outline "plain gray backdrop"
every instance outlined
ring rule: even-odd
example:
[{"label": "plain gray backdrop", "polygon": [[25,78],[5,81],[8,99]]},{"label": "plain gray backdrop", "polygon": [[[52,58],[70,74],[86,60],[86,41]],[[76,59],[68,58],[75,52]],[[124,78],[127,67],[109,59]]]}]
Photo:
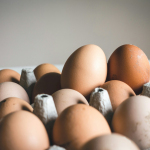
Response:
[{"label": "plain gray backdrop", "polygon": [[6,67],[38,65],[45,62],[53,64],[63,64],[73,51],[82,46],[88,44],[95,44],[102,48],[105,53],[108,60],[113,51],[118,47],[124,44],[133,44],[139,47],[144,51],[148,58],[150,58],[150,0],[39,0],[0,0],[0,67]]}]

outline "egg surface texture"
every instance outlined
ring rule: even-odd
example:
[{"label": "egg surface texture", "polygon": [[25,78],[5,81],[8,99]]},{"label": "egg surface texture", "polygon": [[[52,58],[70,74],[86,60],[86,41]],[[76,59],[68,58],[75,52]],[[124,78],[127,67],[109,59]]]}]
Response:
[{"label": "egg surface texture", "polygon": [[77,104],[67,108],[59,115],[54,124],[53,131],[53,140],[54,144],[61,146],[67,149],[68,150],[77,150],[81,148],[87,141],[97,136],[111,133],[109,126],[107,122],[103,116],[99,111],[92,107],[84,104]]},{"label": "egg surface texture", "polygon": [[114,132],[119,133],[126,136],[135,142],[139,147],[142,150],[150,148],[150,141],[149,143],[150,135],[150,98],[149,98],[145,96],[132,96],[119,105],[116,110],[113,117],[112,122],[112,127],[114,131]]},{"label": "egg surface texture", "polygon": [[150,78],[150,68],[148,59],[144,52],[139,48],[136,46],[128,44],[118,47],[114,52],[113,52],[109,59],[108,64],[108,71],[107,80],[120,80],[126,83],[133,89],[136,94],[140,94],[142,91],[142,87],[145,83],[149,82]]},{"label": "egg surface texture", "polygon": [[19,98],[13,97],[9,97],[11,98],[6,98],[6,99],[0,102],[0,119],[10,113],[15,112],[13,111],[26,110],[32,112],[33,112],[33,109],[30,104],[23,100]]},{"label": "egg surface texture", "polygon": [[91,45],[86,45],[81,47],[71,54],[71,55],[67,60],[63,68],[61,78],[61,87],[64,88],[68,88],[73,89],[79,92],[84,96],[89,98],[89,95],[94,89],[95,88],[103,84],[105,81],[107,73],[107,64],[106,57],[102,49],[96,45]]},{"label": "egg surface texture", "polygon": [[34,69],[34,73],[37,80],[39,80],[44,74],[52,72],[55,72],[60,74],[60,72],[58,68],[57,69],[54,65],[47,63],[43,63],[45,64],[41,64]]},{"label": "egg surface texture", "polygon": [[81,150],[140,150],[136,144],[128,138],[124,136],[119,134],[113,133],[114,134],[106,135],[99,136],[91,140],[85,144]]},{"label": "egg surface texture", "polygon": [[17,72],[13,70],[9,69],[2,69],[4,70],[0,70],[0,83],[5,82],[12,82],[19,83],[20,79],[20,74]]},{"label": "egg surface texture", "polygon": [[0,124],[0,150],[44,150],[49,148],[49,141],[48,137],[47,132],[42,122],[33,114],[27,111],[26,111],[20,110],[22,111],[17,111],[7,115],[7,116],[4,117]]},{"label": "egg surface texture", "polygon": [[55,73],[51,72],[53,73],[48,73],[42,76],[37,82],[34,87],[32,95],[32,102],[34,102],[34,100],[36,96],[36,95],[41,94],[46,94],[51,95],[55,92],[61,89],[60,81],[61,75],[59,73]]},{"label": "egg surface texture", "polygon": [[112,81],[105,82],[101,87],[107,90],[110,98],[113,109],[115,111],[118,106],[125,100],[131,96],[135,96],[135,94],[131,87],[125,83],[121,81],[117,80],[110,80]]},{"label": "egg surface texture", "polygon": [[23,87],[16,83],[12,82],[2,82],[4,83],[0,83],[0,101],[1,101],[7,98],[12,97],[16,97],[24,100],[29,103],[30,103],[30,101],[27,93],[24,89]]},{"label": "egg surface texture", "polygon": [[59,90],[52,94],[52,96],[54,100],[55,105],[57,110],[58,115],[65,109],[70,106],[76,104],[84,104],[89,105],[87,101],[84,96],[80,93],[74,90],[70,89],[63,89]]}]

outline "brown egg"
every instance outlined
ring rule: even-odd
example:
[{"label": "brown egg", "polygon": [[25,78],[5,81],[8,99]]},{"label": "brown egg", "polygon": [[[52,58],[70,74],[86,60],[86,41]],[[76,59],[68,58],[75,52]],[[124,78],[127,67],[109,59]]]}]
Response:
[{"label": "brown egg", "polygon": [[57,69],[54,65],[47,63],[43,63],[45,64],[42,64],[38,66],[34,69],[34,73],[37,80],[38,80],[45,74],[52,72],[59,73],[60,75],[60,72],[58,68]]},{"label": "brown egg", "polygon": [[47,94],[51,95],[55,92],[59,90],[60,90],[61,86],[60,85],[60,79],[61,75],[58,73],[48,73],[44,75],[37,81],[37,82],[34,87],[33,91],[32,102],[34,102],[34,99],[36,95],[41,94]]},{"label": "brown egg", "polygon": [[81,150],[140,150],[136,144],[128,138],[124,136],[119,134],[114,133],[112,134],[99,136],[91,140],[85,144]]},{"label": "brown egg", "polygon": [[77,105],[73,105],[67,108],[59,115],[54,124],[53,131],[53,140],[54,144],[61,146],[67,149],[68,150],[77,150],[81,148],[86,142],[97,136],[111,133],[109,126],[107,122],[101,113],[94,108],[90,106],[83,104],[75,104]]},{"label": "brown egg", "polygon": [[131,96],[135,96],[135,94],[131,87],[129,86],[125,83],[121,81],[117,80],[112,80],[110,81],[109,81],[103,84],[101,87],[107,90],[110,98],[113,109],[113,110],[117,110],[115,109],[125,100]]},{"label": "brown egg", "polygon": [[107,80],[120,80],[126,83],[133,89],[136,94],[140,94],[142,92],[142,88],[143,84],[148,82],[150,79],[150,68],[148,59],[144,52],[139,48],[136,46],[127,44],[119,47],[113,52],[109,59],[108,64],[108,71]]},{"label": "brown egg", "polygon": [[9,69],[2,69],[4,70],[0,70],[0,83],[5,82],[12,82],[19,83],[20,79],[20,74],[17,72],[13,70]]},{"label": "brown egg", "polygon": [[124,135],[132,140],[138,145],[141,150],[145,150],[150,148],[150,141],[149,143],[150,135],[150,98],[149,98],[145,96],[132,96],[126,100],[120,105],[117,108],[114,114],[112,121],[112,125],[114,132]]},{"label": "brown egg", "polygon": [[9,114],[5,116],[2,120],[0,124],[0,149],[3,150],[45,150],[49,148],[49,141],[47,132],[43,124],[38,117],[36,117],[33,113],[26,111],[20,110],[22,111],[17,111]]},{"label": "brown egg", "polygon": [[6,98],[6,99],[0,102],[0,119],[10,113],[15,112],[13,111],[26,110],[32,112],[33,112],[33,109],[30,104],[23,100],[19,98],[13,97],[9,97],[11,98]]},{"label": "brown egg", "polygon": [[89,100],[90,93],[97,87],[102,85],[105,82],[107,73],[107,64],[106,57],[102,49],[96,45],[91,45],[93,44],[89,45],[86,45],[81,47],[74,52],[72,54],[68,59],[65,64],[62,71],[61,80],[61,87],[64,88],[68,88],[73,89],[79,92]]},{"label": "brown egg", "polygon": [[19,84],[12,82],[2,82],[4,83],[0,83],[0,101],[1,101],[5,99],[11,97],[16,97],[24,100],[29,103],[30,103],[29,97],[28,96],[26,92],[23,87],[22,88]]},{"label": "brown egg", "polygon": [[59,90],[52,94],[52,96],[54,100],[58,115],[65,109],[70,106],[76,104],[80,104],[78,103],[89,105],[87,101],[84,96],[80,93],[74,90],[70,89],[62,89],[60,90]]}]

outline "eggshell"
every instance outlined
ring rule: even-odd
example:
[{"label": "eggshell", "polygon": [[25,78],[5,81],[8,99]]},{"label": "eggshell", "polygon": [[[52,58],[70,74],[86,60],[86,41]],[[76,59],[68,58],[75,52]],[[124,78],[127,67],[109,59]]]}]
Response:
[{"label": "eggshell", "polygon": [[114,114],[112,121],[112,125],[114,132],[116,132],[126,136],[132,140],[138,145],[141,150],[150,148],[150,141],[149,143],[150,135],[150,98],[149,98],[145,96],[132,96],[126,100],[120,105],[117,108]]},{"label": "eggshell", "polygon": [[80,103],[83,104],[89,105],[87,101],[84,96],[80,93],[74,90],[70,89],[63,89],[59,90],[52,94],[52,96],[54,100],[58,115],[60,115],[61,112],[68,107],[72,105]]},{"label": "eggshell", "polygon": [[142,92],[142,88],[143,84],[147,83],[150,79],[150,68],[148,59],[144,52],[139,48],[136,46],[128,44],[118,47],[114,52],[113,52],[109,59],[108,64],[108,71],[107,80],[120,80],[126,83],[133,89],[136,94],[140,94]]},{"label": "eggshell", "polygon": [[90,93],[97,87],[103,84],[105,81],[107,73],[107,64],[106,57],[102,49],[96,45],[95,45],[89,44],[91,45],[86,45],[81,47],[72,53],[70,57],[67,60],[63,68],[61,78],[61,87],[64,88],[68,88],[73,89],[79,92],[89,100]]},{"label": "eggshell", "polygon": [[54,144],[61,146],[67,149],[68,150],[77,150],[81,148],[86,142],[95,137],[100,135],[109,134],[111,133],[109,126],[107,122],[103,116],[99,111],[92,107],[84,104],[75,104],[77,105],[73,105],[65,109],[58,117],[55,122],[53,130],[53,140]]},{"label": "eggshell", "polygon": [[19,84],[12,82],[2,82],[4,83],[0,83],[0,101],[1,101],[5,99],[11,97],[16,97],[24,100],[29,103],[30,103],[29,97],[28,96],[26,92],[23,87],[22,88]]},{"label": "eggshell", "polygon": [[36,95],[41,94],[46,94],[51,95],[55,92],[61,89],[60,81],[61,75],[58,73],[48,73],[44,75],[37,81],[37,82],[34,87],[32,97],[32,102],[34,102],[34,99]]},{"label": "eggshell", "polygon": [[34,69],[34,73],[37,80],[38,80],[45,74],[52,72],[59,73],[60,75],[60,72],[58,68],[57,69],[54,65],[47,63],[43,63],[45,64],[41,64]]},{"label": "eggshell", "polygon": [[126,137],[122,135],[113,133],[114,134],[106,135],[99,136],[91,140],[85,144],[81,150],[140,150],[136,144],[132,141]]},{"label": "eggshell", "polygon": [[33,112],[33,109],[30,105],[30,104],[23,100],[19,98],[13,97],[9,97],[11,98],[6,98],[6,99],[0,102],[0,119],[10,113],[15,112],[13,111],[26,110],[32,112]]},{"label": "eggshell", "polygon": [[0,70],[0,83],[5,82],[12,82],[19,83],[20,79],[20,74],[17,72],[13,70],[9,69],[2,69],[4,70]]},{"label": "eggshell", "polygon": [[49,141],[47,133],[45,128],[42,122],[33,114],[27,111],[20,110],[22,111],[17,111],[10,114],[9,114],[3,118],[0,124],[0,149],[3,150],[44,150],[49,148]]},{"label": "eggshell", "polygon": [[110,80],[112,81],[105,82],[101,87],[107,90],[108,91],[112,106],[114,111],[115,111],[118,106],[125,100],[131,96],[135,96],[135,94],[131,87],[127,85],[127,84],[121,81],[117,80]]}]

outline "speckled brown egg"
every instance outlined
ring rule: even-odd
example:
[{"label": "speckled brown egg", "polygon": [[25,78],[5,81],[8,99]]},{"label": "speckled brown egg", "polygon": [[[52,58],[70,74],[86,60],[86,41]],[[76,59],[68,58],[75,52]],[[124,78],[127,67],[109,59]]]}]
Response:
[{"label": "speckled brown egg", "polygon": [[84,104],[89,105],[87,101],[84,96],[80,93],[74,90],[70,89],[63,89],[59,90],[52,94],[52,96],[54,100],[58,115],[65,109],[70,106],[76,104]]},{"label": "speckled brown egg", "polygon": [[11,69],[2,69],[4,70],[0,70],[0,83],[5,82],[12,82],[19,83],[20,79],[20,74],[17,72]]},{"label": "speckled brown egg", "polygon": [[37,82],[34,87],[32,97],[32,102],[34,102],[34,99],[36,95],[41,94],[46,94],[51,95],[55,92],[61,89],[60,81],[61,75],[58,73],[48,73],[44,75],[37,81]]},{"label": "speckled brown egg", "polygon": [[79,92],[89,100],[90,93],[97,87],[102,85],[105,81],[107,73],[107,64],[106,57],[103,51],[99,46],[90,44],[91,45],[86,45],[81,47],[72,53],[70,57],[67,60],[63,68],[61,78],[61,87],[64,88],[68,88],[73,89]]},{"label": "speckled brown egg", "polygon": [[119,105],[116,110],[113,117],[112,122],[112,127],[114,131],[115,132],[126,136],[132,140],[138,145],[141,150],[145,150],[150,148],[150,144],[149,140],[150,138],[150,98],[149,98],[145,96],[132,96]]},{"label": "speckled brown egg", "polygon": [[60,75],[60,72],[58,68],[57,69],[54,65],[47,63],[43,63],[45,64],[41,64],[34,69],[34,73],[37,80],[38,80],[45,74],[52,72],[59,73]]},{"label": "speckled brown egg", "polygon": [[133,89],[136,94],[140,94],[142,92],[142,88],[143,84],[148,82],[150,79],[150,71],[149,62],[147,57],[143,51],[141,49],[134,45],[127,44],[119,47],[113,52],[109,59],[108,64],[108,71],[107,80],[120,80],[126,83]]},{"label": "speckled brown egg", "polygon": [[5,116],[2,120],[0,124],[0,149],[3,150],[45,150],[49,148],[49,140],[47,132],[43,124],[38,117],[37,117],[32,113],[27,111],[21,110],[22,111],[17,111],[9,114]]},{"label": "speckled brown egg", "polygon": [[117,110],[115,109],[125,100],[131,96],[135,96],[135,94],[131,87],[125,83],[121,81],[117,80],[110,80],[112,81],[105,82],[101,87],[107,90],[110,98],[113,109],[113,110]]},{"label": "speckled brown egg", "polygon": [[54,144],[59,145],[66,148],[68,150],[77,150],[81,148],[86,142],[97,136],[111,133],[109,126],[107,122],[103,116],[99,111],[92,107],[84,104],[75,104],[77,105],[73,105],[67,108],[59,115],[54,124],[53,131],[53,140]]},{"label": "speckled brown egg", "polygon": [[0,83],[0,101],[1,101],[7,98],[12,97],[16,97],[24,100],[29,103],[30,103],[30,101],[27,93],[24,89],[23,87],[16,83],[12,82],[2,82],[4,83]]},{"label": "speckled brown egg", "polygon": [[99,136],[91,140],[84,145],[81,150],[140,150],[136,144],[128,138],[124,136],[119,134],[114,133],[112,134]]},{"label": "speckled brown egg", "polygon": [[26,110],[32,112],[33,112],[33,109],[30,104],[23,100],[19,98],[13,97],[9,97],[11,98],[6,98],[6,99],[0,102],[0,119],[7,115],[7,114],[17,111],[22,110]]}]

